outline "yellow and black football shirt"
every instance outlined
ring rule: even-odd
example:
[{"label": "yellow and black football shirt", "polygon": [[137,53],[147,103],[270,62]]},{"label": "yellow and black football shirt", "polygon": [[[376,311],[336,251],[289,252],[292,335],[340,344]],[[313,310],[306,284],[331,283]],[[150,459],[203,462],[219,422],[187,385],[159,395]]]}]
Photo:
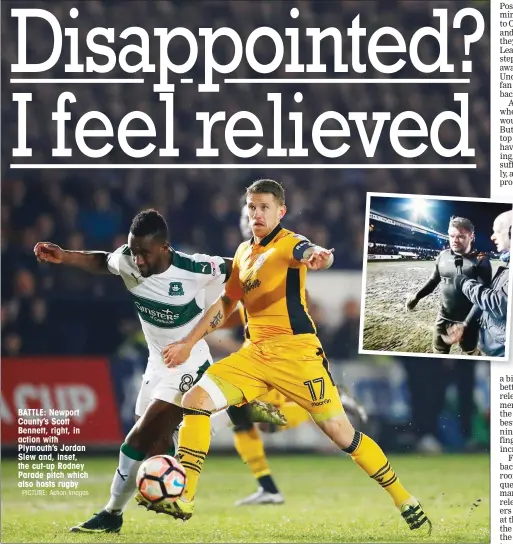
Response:
[{"label": "yellow and black football shirt", "polygon": [[282,228],[279,223],[276,228],[257,244],[253,239],[242,243],[235,254],[232,273],[226,285],[226,293],[229,298],[242,301],[247,319],[246,335],[253,343],[279,335],[316,334],[316,328],[307,310],[306,297],[306,278],[307,268],[294,257],[294,250],[305,242],[305,238],[289,230]]}]

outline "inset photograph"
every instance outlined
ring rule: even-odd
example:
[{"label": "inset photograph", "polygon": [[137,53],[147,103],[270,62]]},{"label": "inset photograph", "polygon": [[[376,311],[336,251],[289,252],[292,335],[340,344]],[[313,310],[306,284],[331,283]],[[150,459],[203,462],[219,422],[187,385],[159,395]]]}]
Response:
[{"label": "inset photograph", "polygon": [[368,193],[362,289],[362,315],[360,327],[360,353],[450,357],[475,359],[504,360],[509,352],[509,264],[513,213],[511,203],[499,203],[484,199]]}]

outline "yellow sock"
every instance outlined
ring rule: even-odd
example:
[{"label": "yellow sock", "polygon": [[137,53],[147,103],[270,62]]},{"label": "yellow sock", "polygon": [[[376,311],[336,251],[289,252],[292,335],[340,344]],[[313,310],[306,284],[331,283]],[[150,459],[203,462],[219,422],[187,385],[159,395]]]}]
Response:
[{"label": "yellow sock", "polygon": [[351,455],[352,459],[373,479],[379,483],[391,496],[396,506],[401,507],[407,500],[411,498],[411,494],[403,487],[392,468],[387,458],[377,443],[363,433],[356,431],[353,441],[350,447],[344,450]]},{"label": "yellow sock", "polygon": [[183,498],[188,501],[192,501],[195,495],[199,479],[205,458],[208,452],[210,444],[210,412],[202,410],[198,410],[184,409],[184,415],[183,422],[179,430],[177,458],[185,469],[186,475],[186,485],[184,491]]},{"label": "yellow sock", "polygon": [[304,422],[310,419],[310,415],[307,411],[297,404],[293,402],[288,402],[278,407],[281,413],[285,416],[287,420],[287,424],[284,426],[277,427],[277,430],[281,431],[294,428],[298,426]]},{"label": "yellow sock", "polygon": [[258,479],[263,476],[270,474],[270,469],[265,454],[263,441],[257,429],[255,428],[245,431],[241,431],[234,433],[234,444],[237,451],[243,462],[247,464],[255,478]]}]

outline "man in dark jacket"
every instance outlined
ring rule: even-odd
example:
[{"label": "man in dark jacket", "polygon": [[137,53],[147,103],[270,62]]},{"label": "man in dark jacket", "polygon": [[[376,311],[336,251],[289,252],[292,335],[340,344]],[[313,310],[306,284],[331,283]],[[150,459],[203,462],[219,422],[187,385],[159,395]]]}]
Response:
[{"label": "man in dark jacket", "polygon": [[487,257],[472,248],[472,243],[474,239],[474,227],[470,220],[460,217],[451,217],[448,231],[450,248],[441,252],[436,261],[434,270],[431,276],[421,289],[414,295],[408,298],[406,305],[407,310],[412,311],[420,300],[433,292],[437,286],[441,284],[440,308],[435,323],[433,338],[433,352],[439,354],[449,354],[452,345],[447,341],[448,327],[468,321],[458,341],[463,352],[470,355],[477,354],[477,347],[479,328],[478,320],[470,315],[472,308],[472,304],[455,285],[454,281],[457,276],[470,278],[486,286],[490,284],[492,273],[491,265]]},{"label": "man in dark jacket", "polygon": [[[509,278],[509,263],[513,214],[511,210],[498,216],[494,222],[493,231],[491,238],[495,243],[504,265],[499,267],[490,286],[486,287],[475,281],[462,275],[458,275],[454,280],[454,286],[456,290],[464,295],[474,306],[471,313],[474,317],[480,315],[479,349],[483,355],[494,357],[505,357],[505,341],[506,337]],[[450,327],[447,342],[457,343],[465,334],[469,324],[465,323]]]}]

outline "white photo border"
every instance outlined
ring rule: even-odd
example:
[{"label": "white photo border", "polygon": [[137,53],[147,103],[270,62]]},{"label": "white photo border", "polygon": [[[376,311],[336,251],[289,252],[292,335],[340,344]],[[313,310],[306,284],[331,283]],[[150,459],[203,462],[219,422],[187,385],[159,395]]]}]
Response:
[{"label": "white photo border", "polygon": [[[401,356],[448,359],[454,359],[486,361],[509,361],[511,329],[511,305],[512,286],[510,280],[508,284],[508,304],[506,320],[507,324],[506,331],[505,353],[504,357],[475,356],[452,354],[443,354],[395,351],[367,350],[363,348],[363,339],[365,315],[365,307],[367,276],[367,266],[370,210],[370,204],[373,197],[401,198],[408,199],[438,200],[456,202],[473,202],[478,203],[511,205],[511,202],[504,202],[495,199],[430,195],[394,193],[367,192],[366,201],[364,242],[363,255],[360,322],[359,335],[358,353],[364,355],[378,355]],[[511,281],[511,267],[509,271]]]}]

